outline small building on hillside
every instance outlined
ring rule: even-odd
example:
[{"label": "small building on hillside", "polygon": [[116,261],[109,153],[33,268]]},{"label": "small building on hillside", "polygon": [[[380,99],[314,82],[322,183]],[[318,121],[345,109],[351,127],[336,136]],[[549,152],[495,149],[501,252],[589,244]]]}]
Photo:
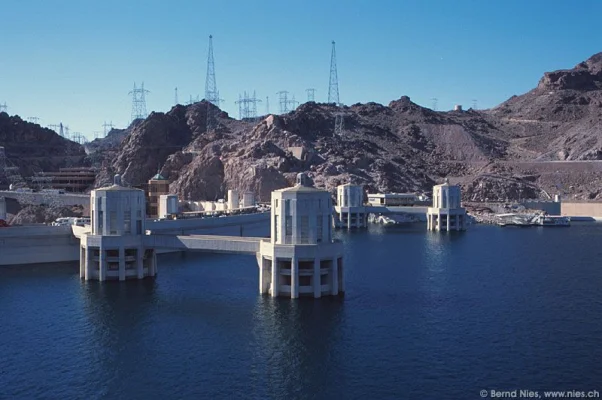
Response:
[{"label": "small building on hillside", "polygon": [[163,177],[160,173],[158,173],[150,179],[147,186],[148,190],[147,196],[148,200],[148,208],[147,213],[150,218],[157,218],[159,215],[159,200],[161,195],[165,195],[169,194],[169,181]]}]

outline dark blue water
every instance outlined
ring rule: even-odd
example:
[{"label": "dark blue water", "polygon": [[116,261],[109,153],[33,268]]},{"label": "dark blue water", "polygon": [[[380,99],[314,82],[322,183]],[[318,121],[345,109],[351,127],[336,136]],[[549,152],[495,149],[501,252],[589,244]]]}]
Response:
[{"label": "dark blue water", "polygon": [[342,298],[303,299],[294,301],[259,296],[255,257],[201,254],[171,255],[160,258],[160,274],[156,280],[106,284],[80,282],[76,265],[10,268],[0,269],[0,398],[7,399],[189,399],[422,399],[477,399],[481,389],[601,390],[602,384],[602,225],[592,224],[559,229],[547,228],[519,229],[475,226],[463,234],[432,234],[417,228],[339,234],[346,244],[346,296]]}]

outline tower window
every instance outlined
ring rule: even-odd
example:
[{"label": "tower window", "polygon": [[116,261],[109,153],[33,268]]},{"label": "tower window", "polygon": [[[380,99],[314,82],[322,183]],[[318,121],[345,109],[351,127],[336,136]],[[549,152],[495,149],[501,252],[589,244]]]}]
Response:
[{"label": "tower window", "polygon": [[323,217],[322,215],[318,215],[316,218],[317,236],[317,238],[316,239],[318,243],[322,242],[323,238]]},{"label": "tower window", "polygon": [[117,234],[117,219],[116,212],[114,211],[110,211],[110,213],[109,218],[110,216],[109,224],[109,228],[110,234]]}]

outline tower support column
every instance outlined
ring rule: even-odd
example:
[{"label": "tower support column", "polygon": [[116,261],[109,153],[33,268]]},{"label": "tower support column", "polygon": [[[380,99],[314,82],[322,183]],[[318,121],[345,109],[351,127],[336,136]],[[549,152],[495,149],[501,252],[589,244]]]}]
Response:
[{"label": "tower support column", "polygon": [[85,274],[86,254],[86,248],[80,246],[80,255],[79,259],[80,263],[79,270],[80,279],[81,279],[85,278]]},{"label": "tower support column", "polygon": [[333,295],[337,295],[339,290],[338,288],[339,284],[338,273],[338,265],[337,258],[335,258],[331,260],[332,265],[330,273],[331,275],[331,294]]},{"label": "tower support column", "polygon": [[143,279],[144,277],[144,258],[143,260],[144,253],[144,249],[141,245],[137,250],[136,261],[137,279]]},{"label": "tower support column", "polygon": [[313,280],[314,298],[320,298],[321,296],[321,263],[319,258],[314,258],[314,269],[313,267],[314,273]]},{"label": "tower support column", "polygon": [[298,260],[294,255],[291,260],[291,298],[298,298],[299,296],[299,275]]},{"label": "tower support column", "polygon": [[272,267],[271,292],[271,296],[273,297],[277,297],[279,293],[279,288],[280,274],[278,262],[278,258],[275,257],[273,258]]},{"label": "tower support column", "polygon": [[98,274],[99,281],[105,281],[106,279],[107,268],[106,267],[106,250],[101,246],[99,250],[99,276]]},{"label": "tower support column", "polygon": [[125,273],[125,250],[123,246],[120,246],[118,251],[119,259],[119,280],[123,282],[126,278]]}]

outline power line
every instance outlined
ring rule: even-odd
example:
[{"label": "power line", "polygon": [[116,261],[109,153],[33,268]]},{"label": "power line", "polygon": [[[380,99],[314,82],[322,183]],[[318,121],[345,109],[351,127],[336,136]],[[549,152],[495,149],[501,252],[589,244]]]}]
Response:
[{"label": "power line", "polygon": [[4,104],[0,104],[0,112],[7,112],[8,108],[6,102],[2,103]]}]

